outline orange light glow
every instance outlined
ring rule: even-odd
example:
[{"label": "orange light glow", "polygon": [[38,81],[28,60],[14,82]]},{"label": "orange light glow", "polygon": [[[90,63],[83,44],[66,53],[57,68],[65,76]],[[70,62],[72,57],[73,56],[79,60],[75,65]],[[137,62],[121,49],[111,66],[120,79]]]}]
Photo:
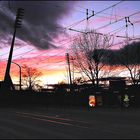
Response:
[{"label": "orange light glow", "polygon": [[95,96],[94,95],[90,95],[89,98],[89,106],[91,107],[95,107],[96,103]]}]

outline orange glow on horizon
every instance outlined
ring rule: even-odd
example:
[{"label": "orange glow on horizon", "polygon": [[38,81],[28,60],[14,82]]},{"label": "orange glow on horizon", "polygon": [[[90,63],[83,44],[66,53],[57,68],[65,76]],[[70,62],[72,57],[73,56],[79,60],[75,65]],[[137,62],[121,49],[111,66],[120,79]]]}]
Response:
[{"label": "orange glow on horizon", "polygon": [[[48,84],[57,84],[58,82],[65,81],[67,82],[67,76],[66,65],[67,65],[65,61],[65,56],[55,56],[57,57],[48,58],[51,60],[44,60],[46,61],[41,63],[44,63],[41,65],[45,66],[44,65],[46,66],[44,67],[37,68],[38,65],[34,65],[34,68],[36,68],[43,74],[39,79],[43,82],[41,83]],[[120,76],[123,76],[123,71],[127,71],[127,69],[125,67],[121,66],[107,66],[107,65],[103,67],[103,71],[104,70],[112,72],[116,72],[121,73],[122,71],[122,75]],[[19,69],[16,65],[12,64],[11,67],[11,74],[12,78],[14,81],[18,81],[19,77]],[[4,78],[6,63],[1,61],[0,63],[1,67],[0,72],[0,80],[3,80]],[[24,59],[23,61],[25,62],[22,64],[26,64],[25,61],[31,68],[32,66],[32,64],[38,63],[38,59],[32,58],[28,59]],[[17,64],[22,63],[22,59],[18,59],[20,60],[15,61]],[[58,63],[56,66],[56,63],[54,63],[60,61],[62,61],[62,65],[61,63]]]}]

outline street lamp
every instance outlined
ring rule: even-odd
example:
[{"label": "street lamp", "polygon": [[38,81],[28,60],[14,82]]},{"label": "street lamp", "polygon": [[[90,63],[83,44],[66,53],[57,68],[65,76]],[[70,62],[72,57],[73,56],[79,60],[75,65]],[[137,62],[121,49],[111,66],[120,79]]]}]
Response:
[{"label": "street lamp", "polygon": [[19,68],[19,80],[20,90],[21,92],[21,66],[18,64],[12,61],[11,63],[12,63],[16,64]]}]

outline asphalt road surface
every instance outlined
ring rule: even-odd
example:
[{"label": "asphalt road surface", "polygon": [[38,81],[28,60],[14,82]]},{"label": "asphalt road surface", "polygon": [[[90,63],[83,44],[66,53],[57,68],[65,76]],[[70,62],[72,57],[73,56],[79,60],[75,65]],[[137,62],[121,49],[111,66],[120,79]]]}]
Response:
[{"label": "asphalt road surface", "polygon": [[130,139],[135,138],[140,139],[140,109],[133,109],[123,110],[116,108],[98,108],[89,110],[87,109],[76,108],[66,109],[68,108],[38,107],[31,108],[29,107],[0,107],[0,139],[9,138],[15,139],[20,138],[26,139],[24,138],[33,139],[37,138],[54,139],[69,139],[67,138],[73,139],[80,138],[85,139],[90,138],[95,139],[99,138],[100,139],[108,139],[121,138]]}]

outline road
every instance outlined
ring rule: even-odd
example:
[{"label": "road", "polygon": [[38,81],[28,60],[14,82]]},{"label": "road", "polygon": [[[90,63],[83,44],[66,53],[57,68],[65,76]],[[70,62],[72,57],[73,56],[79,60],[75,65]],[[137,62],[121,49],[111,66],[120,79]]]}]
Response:
[{"label": "road", "polygon": [[106,138],[104,139],[110,138],[108,139],[121,138],[140,138],[140,109],[131,109],[127,110],[123,109],[123,110],[116,108],[112,109],[106,108],[98,108],[89,110],[85,109],[77,108],[69,109],[65,108],[41,107],[36,107],[32,108],[28,107],[0,107],[0,139],[11,138],[15,139],[20,138],[29,138],[35,139],[33,138],[58,139],[68,139],[68,138],[72,139],[81,138],[85,139],[90,138],[95,139],[100,138],[98,139]]}]

